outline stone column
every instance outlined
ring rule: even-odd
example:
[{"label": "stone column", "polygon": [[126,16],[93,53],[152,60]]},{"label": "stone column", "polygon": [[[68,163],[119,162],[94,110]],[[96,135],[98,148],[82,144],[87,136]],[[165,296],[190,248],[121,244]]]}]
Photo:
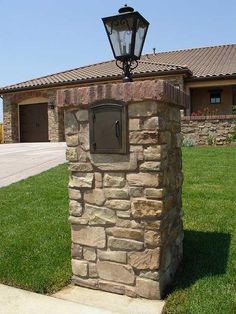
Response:
[{"label": "stone column", "polygon": [[[140,81],[138,82],[101,85],[58,91],[57,98],[58,105],[65,108],[65,128],[70,175],[69,186],[69,220],[72,230],[72,261],[73,283],[81,286],[108,291],[135,297],[142,297],[150,299],[158,299],[162,298],[175,273],[182,258],[182,247],[183,235],[181,203],[181,190],[183,178],[181,170],[181,145],[180,108],[184,106],[187,101],[186,94],[164,81]],[[128,107],[129,130],[128,135],[129,149],[127,155],[109,154],[90,154],[89,143],[89,133],[88,108],[94,101],[111,99],[125,102]]]},{"label": "stone column", "polygon": [[[65,137],[64,136],[64,123],[63,112],[62,108],[58,108],[56,102],[56,92],[52,90],[48,92],[48,105],[49,103],[48,110],[48,133],[49,141],[52,142],[57,142],[64,141]],[[50,108],[53,104],[54,108]]]},{"label": "stone column", "polygon": [[4,127],[4,143],[15,143],[19,141],[18,130],[18,107],[16,103],[14,103],[14,98],[10,95],[5,95],[3,98],[3,107]]}]

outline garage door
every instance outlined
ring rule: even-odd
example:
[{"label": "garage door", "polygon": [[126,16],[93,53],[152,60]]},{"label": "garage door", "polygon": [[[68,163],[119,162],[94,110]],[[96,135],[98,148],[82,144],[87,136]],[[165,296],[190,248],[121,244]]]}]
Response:
[{"label": "garage door", "polygon": [[48,140],[48,119],[47,104],[34,104],[30,105],[20,105],[19,107],[20,123],[20,141],[23,142],[47,142]]}]

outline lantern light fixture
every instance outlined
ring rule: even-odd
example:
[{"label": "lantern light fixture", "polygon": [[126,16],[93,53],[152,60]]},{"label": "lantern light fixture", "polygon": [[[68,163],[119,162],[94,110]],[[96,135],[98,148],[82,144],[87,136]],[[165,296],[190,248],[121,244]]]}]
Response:
[{"label": "lantern light fixture", "polygon": [[116,65],[123,70],[123,82],[128,82],[132,81],[132,75],[131,71],[135,69],[138,65],[138,61],[141,57],[142,51],[144,44],[147,32],[149,26],[149,22],[138,12],[134,11],[132,7],[126,5],[120,9],[118,15],[102,18],[106,31],[113,53],[114,57],[116,60]]}]

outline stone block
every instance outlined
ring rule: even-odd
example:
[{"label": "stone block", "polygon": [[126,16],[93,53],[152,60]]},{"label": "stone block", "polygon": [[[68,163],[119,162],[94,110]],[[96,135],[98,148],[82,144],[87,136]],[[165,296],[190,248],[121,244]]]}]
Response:
[{"label": "stone block", "polygon": [[99,280],[99,287],[100,289],[105,291],[114,293],[119,294],[125,294],[125,288],[123,284],[120,284],[106,281],[102,280]]},{"label": "stone block", "polygon": [[78,161],[77,148],[75,147],[68,147],[66,150],[66,160],[70,162],[74,162]]},{"label": "stone block", "polygon": [[133,217],[136,218],[160,218],[162,213],[163,207],[163,202],[161,201],[153,200],[137,199],[132,202],[131,211]]},{"label": "stone block", "polygon": [[106,188],[105,190],[104,188],[105,197],[108,199],[128,199],[129,195],[129,193],[127,189],[112,189]]},{"label": "stone block", "polygon": [[89,135],[88,126],[86,126],[86,129],[79,131],[79,143],[81,147],[84,151],[89,151]]},{"label": "stone block", "polygon": [[118,199],[120,200],[112,200],[114,199],[106,201],[105,206],[112,209],[119,210],[129,210],[131,205],[130,201],[128,200],[124,200]]},{"label": "stone block", "polygon": [[65,126],[65,133],[66,135],[70,135],[77,134],[79,129],[79,126],[76,117],[75,118],[75,113],[71,111],[66,111],[65,114],[64,122]]},{"label": "stone block", "polygon": [[106,173],[104,176],[104,187],[124,187],[126,183],[125,178],[123,173]]},{"label": "stone block", "polygon": [[167,144],[168,147],[170,147],[172,142],[172,139],[171,132],[167,131],[162,131],[164,132],[160,132],[159,135],[159,143],[162,144]]},{"label": "stone block", "polygon": [[145,119],[143,125],[142,129],[143,128],[145,130],[158,130],[159,126],[159,118],[157,117],[150,117],[152,118]]},{"label": "stone block", "polygon": [[161,278],[160,277],[159,271],[140,271],[139,277],[140,276],[141,278],[145,278],[150,279],[156,281],[157,281]]},{"label": "stone block", "polygon": [[74,188],[72,187],[79,188],[92,188],[93,183],[94,179],[94,174],[92,173],[77,173],[76,176],[74,175],[71,176],[69,183],[69,187]]},{"label": "stone block", "polygon": [[143,237],[143,232],[142,230],[138,230],[125,228],[114,227],[112,228],[108,228],[106,229],[106,233],[109,235],[111,235],[117,238],[123,238],[132,239],[138,241],[143,241],[144,235]]},{"label": "stone block", "polygon": [[67,135],[66,138],[66,142],[68,147],[77,147],[79,142],[78,135],[79,134],[74,134],[72,135]]},{"label": "stone block", "polygon": [[78,277],[76,276],[72,276],[72,283],[73,283],[80,286],[88,288],[97,289],[98,289],[98,281],[97,279],[93,279],[87,278],[88,279]]},{"label": "stone block", "polygon": [[129,264],[135,268],[141,270],[149,269],[150,270],[155,270],[159,268],[160,261],[159,263],[160,257],[160,249],[158,248],[154,249],[146,249],[145,251],[141,252],[136,252],[128,253],[128,264]]},{"label": "stone block", "polygon": [[69,194],[69,199],[74,200],[81,200],[81,194],[79,190],[75,189],[69,188],[68,192]]},{"label": "stone block", "polygon": [[137,295],[134,287],[122,284],[120,284],[103,280],[99,280],[99,288],[102,290],[118,294],[124,294],[131,297],[137,297]]},{"label": "stone block", "polygon": [[147,247],[156,247],[161,245],[161,241],[160,232],[153,231],[149,230],[150,231],[146,231],[144,235],[144,243],[145,243]]},{"label": "stone block", "polygon": [[141,187],[130,187],[130,195],[133,197],[142,197],[143,195],[143,190],[145,190]]},{"label": "stone block", "polygon": [[145,194],[146,198],[157,199],[162,199],[165,194],[165,193],[164,189],[156,189],[152,188],[148,188],[146,189],[145,190]]},{"label": "stone block", "polygon": [[146,117],[150,116],[155,115],[157,114],[158,106],[156,102],[152,102],[151,101],[147,102],[133,103],[128,106],[128,113],[129,117]]},{"label": "stone block", "polygon": [[181,117],[181,110],[180,112],[179,108],[176,108],[172,107],[170,111],[169,118],[170,120],[179,122]]},{"label": "stone block", "polygon": [[71,251],[71,255],[73,259],[82,259],[83,255],[83,250],[81,246],[77,244],[73,243],[72,242]]},{"label": "stone block", "polygon": [[91,190],[85,191],[84,196],[84,201],[89,203],[91,204],[100,205],[100,206],[104,204],[105,200],[105,198],[104,191],[101,189],[95,189]]},{"label": "stone block", "polygon": [[141,297],[143,297],[149,299],[161,299],[159,282],[143,278],[139,278],[139,276],[136,280],[136,293]]},{"label": "stone block", "polygon": [[160,145],[158,146],[150,146],[145,149],[144,150],[144,159],[147,160],[160,161],[161,159],[161,151],[162,149]]},{"label": "stone block", "polygon": [[81,217],[69,216],[68,222],[71,224],[76,225],[87,225],[89,220],[88,219],[87,217]]},{"label": "stone block", "polygon": [[156,131],[131,131],[129,134],[129,143],[132,144],[157,144],[158,140],[158,136]]},{"label": "stone block", "polygon": [[89,271],[88,269],[89,275],[89,277],[92,278],[97,278],[98,276],[97,269],[97,265],[94,263],[89,263],[88,265]]},{"label": "stone block", "polygon": [[69,212],[71,216],[73,216],[78,217],[82,215],[82,207],[81,203],[80,203],[75,200],[70,200],[69,205]]},{"label": "stone block", "polygon": [[73,259],[72,260],[72,273],[77,276],[86,277],[88,273],[88,263],[84,261]]},{"label": "stone block", "polygon": [[85,207],[85,216],[86,218],[87,216],[89,225],[111,225],[116,223],[116,214],[114,210],[103,207],[99,207],[91,205],[86,204]]},{"label": "stone block", "polygon": [[122,251],[106,251],[98,250],[98,256],[99,260],[113,261],[114,262],[122,263],[126,264],[127,260],[127,253]]},{"label": "stone block", "polygon": [[178,133],[177,135],[176,133],[176,147],[179,148],[182,146],[183,141],[183,137],[182,133]]},{"label": "stone block", "polygon": [[158,220],[154,219],[156,220],[145,220],[141,222],[143,223],[141,223],[143,228],[145,228],[147,230],[151,230],[155,229],[156,230],[160,230],[161,222],[162,221]]},{"label": "stone block", "polygon": [[93,175],[95,175],[95,187],[98,188],[102,188],[103,187],[102,178],[102,174],[98,172],[97,172]]},{"label": "stone block", "polygon": [[78,162],[81,162],[82,163],[87,161],[87,153],[83,150],[82,149],[79,145],[77,148],[77,156]]},{"label": "stone block", "polygon": [[130,218],[131,216],[130,211],[126,211],[118,210],[116,212],[117,217],[122,218]]},{"label": "stone block", "polygon": [[100,248],[105,248],[106,244],[106,238],[105,231],[103,227],[98,227],[82,226],[72,225],[72,242],[83,245],[88,246]]},{"label": "stone block", "polygon": [[132,171],[137,169],[137,159],[136,155],[131,153],[130,155],[106,154],[91,154],[90,157],[91,163],[100,170],[103,171]]},{"label": "stone block", "polygon": [[127,239],[123,239],[119,238],[109,237],[108,240],[108,247],[112,250],[123,250],[127,251],[142,250],[144,245],[143,244],[143,243],[138,241]]},{"label": "stone block", "polygon": [[128,219],[128,220],[126,219],[122,219],[118,218],[116,224],[117,228],[118,227],[126,228],[143,229],[143,226],[141,224],[134,220]]},{"label": "stone block", "polygon": [[141,130],[141,120],[139,119],[129,119],[129,130],[132,131],[137,130]]},{"label": "stone block", "polygon": [[96,250],[93,248],[88,247],[84,247],[83,252],[84,259],[88,261],[95,261],[96,259]]},{"label": "stone block", "polygon": [[161,162],[155,161],[147,161],[141,164],[140,165],[140,170],[143,171],[160,171],[161,169]]},{"label": "stone block", "polygon": [[119,264],[113,262],[103,261],[98,261],[97,266],[98,274],[100,278],[105,280],[128,284],[133,284],[135,280],[135,275],[131,266],[127,265]]},{"label": "stone block", "polygon": [[143,152],[144,150],[142,145],[130,145],[130,152],[135,153],[138,160],[143,160],[144,158]]},{"label": "stone block", "polygon": [[159,183],[159,174],[153,174],[142,172],[138,173],[127,174],[127,180],[130,186],[137,186],[144,187],[142,186],[153,187],[158,187]]},{"label": "stone block", "polygon": [[92,172],[93,168],[91,164],[89,163],[70,163],[69,166],[69,170],[75,172]]},{"label": "stone block", "polygon": [[79,109],[76,113],[76,117],[79,122],[89,121],[88,120],[88,110],[84,109]]}]

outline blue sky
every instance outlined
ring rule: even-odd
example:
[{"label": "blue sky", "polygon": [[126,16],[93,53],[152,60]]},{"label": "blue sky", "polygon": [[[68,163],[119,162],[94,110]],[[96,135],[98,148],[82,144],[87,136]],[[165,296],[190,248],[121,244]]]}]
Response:
[{"label": "blue sky", "polygon": [[[112,55],[101,19],[103,17],[117,14],[117,10],[124,5],[126,1],[114,0],[66,0],[0,0],[0,86],[3,86],[56,72],[111,59]],[[162,51],[236,43],[236,0],[202,0],[194,1],[186,0],[170,1],[150,0],[131,0],[126,3],[138,11],[150,22],[150,26],[143,52],[149,54],[154,46],[157,51]],[[0,122],[2,119],[2,110],[0,102]]]}]

